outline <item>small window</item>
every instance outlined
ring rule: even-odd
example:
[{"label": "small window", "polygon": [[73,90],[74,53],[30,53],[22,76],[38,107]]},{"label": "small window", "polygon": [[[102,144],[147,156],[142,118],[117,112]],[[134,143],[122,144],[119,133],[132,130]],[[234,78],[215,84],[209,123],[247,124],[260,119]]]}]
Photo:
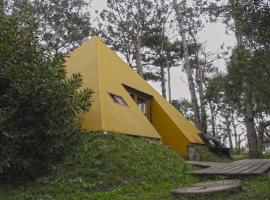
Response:
[{"label": "small window", "polygon": [[128,106],[124,99],[120,96],[110,93],[109,94],[115,103],[119,104],[123,106]]},{"label": "small window", "polygon": [[141,111],[146,115],[147,115],[146,108],[146,103],[147,105],[146,100],[146,99],[142,97],[137,97],[137,104]]},{"label": "small window", "polygon": [[130,87],[124,85],[125,89],[127,90],[131,97],[135,102],[139,108],[143,113],[149,120],[151,123],[152,119],[152,99],[153,97],[147,94]]}]

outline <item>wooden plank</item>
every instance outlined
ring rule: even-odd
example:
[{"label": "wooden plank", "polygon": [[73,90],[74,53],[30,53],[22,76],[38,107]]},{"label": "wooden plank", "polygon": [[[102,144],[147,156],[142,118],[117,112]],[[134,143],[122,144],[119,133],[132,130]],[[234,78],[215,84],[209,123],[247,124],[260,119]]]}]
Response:
[{"label": "wooden plank", "polygon": [[264,160],[263,166],[262,164],[259,168],[258,166],[258,169],[256,169],[255,173],[262,174],[260,173],[265,173],[270,170],[270,160],[268,159],[269,160]]},{"label": "wooden plank", "polygon": [[209,172],[215,171],[219,171],[227,167],[227,166],[233,164],[231,163],[224,163],[223,165],[210,167],[209,168],[197,170],[198,171],[202,172],[206,172],[211,171]]},{"label": "wooden plank", "polygon": [[244,171],[241,172],[243,173],[258,173],[258,169],[265,165],[266,164],[268,163],[266,162],[257,162],[256,165],[252,166],[253,167],[248,168]]},{"label": "wooden plank", "polygon": [[192,174],[197,175],[224,175],[228,176],[233,175],[253,175],[265,173],[269,170],[270,170],[270,159],[255,159],[251,160],[246,160],[236,161],[222,166],[214,167],[210,167],[206,169],[196,170],[198,171],[193,171]]},{"label": "wooden plank", "polygon": [[202,195],[211,194],[217,192],[221,192],[234,190],[241,187],[241,183],[240,180],[221,180],[219,181],[209,181],[195,184],[190,187],[186,187],[173,190],[172,191],[173,194],[178,197],[182,196],[197,195]]},{"label": "wooden plank", "polygon": [[217,167],[212,167],[208,168],[195,171],[195,172],[204,173],[216,173],[220,171],[226,167],[227,166],[221,166]]},{"label": "wooden plank", "polygon": [[197,166],[204,167],[212,167],[223,166],[228,163],[223,163],[209,162],[195,161],[186,161],[186,163]]},{"label": "wooden plank", "polygon": [[228,168],[223,170],[222,173],[239,174],[246,170],[255,166],[256,169],[257,163],[255,162],[243,162],[239,164],[237,163],[235,163],[233,167],[228,167]]}]

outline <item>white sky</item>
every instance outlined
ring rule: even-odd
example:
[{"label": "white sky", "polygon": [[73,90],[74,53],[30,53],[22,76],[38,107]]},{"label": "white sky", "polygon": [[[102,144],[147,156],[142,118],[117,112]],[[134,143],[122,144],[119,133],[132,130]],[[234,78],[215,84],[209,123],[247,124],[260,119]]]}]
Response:
[{"label": "white sky", "polygon": [[[221,23],[216,23],[218,24],[206,24],[206,25],[202,33],[199,35],[201,42],[205,42],[207,50],[213,53],[216,53],[221,52],[221,48],[222,44],[225,44],[225,46],[234,46],[235,42],[235,39],[233,35],[226,35],[225,32],[225,25]],[[171,79],[172,99],[186,98],[190,100],[190,96],[188,88],[186,75],[182,70],[181,66],[177,67],[171,68]],[[91,7],[91,11],[100,10],[106,7],[106,0],[92,0]],[[221,70],[225,68],[225,62],[221,60],[222,61],[215,62],[214,65],[221,69]],[[150,83],[154,88],[160,92],[161,92],[160,82],[155,83],[151,82]]]}]

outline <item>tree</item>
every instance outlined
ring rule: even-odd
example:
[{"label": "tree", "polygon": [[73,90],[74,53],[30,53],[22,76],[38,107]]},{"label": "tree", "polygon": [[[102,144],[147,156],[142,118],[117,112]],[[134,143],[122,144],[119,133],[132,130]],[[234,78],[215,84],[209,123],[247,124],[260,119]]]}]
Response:
[{"label": "tree", "polygon": [[260,123],[264,124],[269,115],[269,104],[264,100],[268,95],[269,67],[269,46],[269,39],[268,35],[270,31],[269,24],[270,11],[269,4],[265,1],[261,0],[257,1],[253,0],[248,1],[240,0],[229,0],[227,5],[212,4],[212,9],[210,9],[214,17],[221,18],[223,22],[227,25],[228,29],[234,31],[237,43],[237,46],[234,50],[229,64],[228,75],[228,85],[235,87],[234,91],[230,90],[227,94],[234,98],[235,96],[235,101],[238,106],[237,110],[245,116],[245,122],[247,133],[249,152],[250,157],[256,157],[261,155],[262,149],[262,143],[263,137],[259,136],[259,132],[257,127],[260,127]]},{"label": "tree", "polygon": [[142,77],[144,73],[142,59],[143,38],[146,32],[156,20],[159,20],[157,16],[158,11],[159,1],[141,0],[136,1],[130,0],[113,0],[108,3],[108,9],[103,10],[100,14],[101,20],[100,26],[102,38],[117,51],[122,53],[124,55],[127,62],[131,67],[135,67],[138,72]]},{"label": "tree", "polygon": [[194,120],[193,117],[194,115],[192,109],[192,103],[186,99],[184,98],[183,98],[179,100],[172,100],[172,104],[174,105],[176,109],[180,111],[187,119],[192,121]]},{"label": "tree", "polygon": [[66,53],[73,49],[83,42],[90,34],[92,30],[90,23],[90,15],[87,10],[91,1],[79,0],[46,0],[42,1],[38,0],[13,0],[9,2],[10,12],[17,14],[23,13],[27,13],[33,17],[38,23],[36,34],[39,38],[42,44],[49,48],[51,53],[60,52]]},{"label": "tree", "polygon": [[[236,149],[239,149],[238,144],[239,144],[238,139],[241,135],[237,133],[236,127],[238,126],[240,129],[241,122],[240,124],[238,120],[242,118],[241,114],[238,110],[238,106],[231,100],[231,96],[227,93],[229,89],[225,87],[229,87],[228,82],[228,78],[227,74],[215,73],[207,82],[206,93],[205,97],[207,101],[210,106],[210,113],[211,117],[210,124],[211,122],[212,135],[219,138],[222,134],[223,140],[228,139],[231,151],[232,153],[234,148],[233,143],[233,137],[234,137]],[[218,126],[219,128],[218,132],[216,131]]]},{"label": "tree", "polygon": [[187,76],[190,94],[191,96],[192,107],[194,112],[194,121],[197,128],[202,131],[200,115],[200,112],[198,104],[197,98],[194,81],[192,74],[192,69],[190,61],[190,57],[188,49],[188,42],[186,36],[186,32],[184,18],[182,14],[182,12],[186,12],[185,9],[185,5],[183,5],[184,9],[184,11],[181,11],[178,3],[177,0],[173,0],[173,4],[176,14],[178,24],[180,33],[182,40],[183,49],[184,55],[185,64],[185,68]]},{"label": "tree", "polygon": [[203,0],[197,0],[195,1],[189,2],[190,6],[185,6],[184,19],[185,17],[185,26],[189,45],[188,46],[191,65],[195,74],[195,83],[198,93],[198,97],[200,106],[200,116],[202,132],[207,134],[207,116],[206,109],[205,92],[206,74],[208,69],[208,72],[213,65],[208,62],[210,57],[206,52],[204,45],[199,41],[198,37],[198,33],[203,30],[204,26],[203,20],[205,19],[205,10],[208,6],[208,2]]},{"label": "tree", "polygon": [[142,60],[151,65],[159,67],[157,74],[161,82],[161,87],[162,95],[165,99],[166,97],[166,86],[165,73],[166,63],[165,52],[168,48],[168,43],[170,43],[169,39],[166,35],[166,32],[165,27],[168,21],[169,14],[168,9],[168,5],[164,5],[164,0],[161,1],[161,6],[156,6],[157,12],[156,16],[157,18],[145,32],[142,42],[143,46],[150,48],[144,52],[144,56],[142,56]]},{"label": "tree", "polygon": [[88,109],[92,92],[88,88],[78,91],[82,83],[82,77],[78,74],[74,74],[69,78],[66,77],[65,69],[63,65],[64,60],[62,56],[57,54],[53,57],[47,54],[48,49],[45,49],[39,44],[38,39],[33,33],[37,28],[37,24],[32,21],[29,16],[7,16],[1,15],[0,18],[0,55],[1,59],[0,74],[0,172],[1,179],[7,179],[13,181],[23,178],[33,178],[46,172],[53,167],[54,163],[63,159],[64,153],[70,143],[78,130],[79,124],[77,116]]},{"label": "tree", "polygon": [[142,60],[152,66],[154,73],[158,80],[162,81],[161,82],[162,95],[165,99],[166,97],[166,88],[165,69],[169,67],[173,67],[176,63],[176,60],[179,60],[182,56],[182,51],[181,46],[179,41],[177,41],[171,42],[168,37],[165,36],[160,29],[160,27],[155,28],[153,31],[153,27],[150,31],[152,31],[144,37],[143,43],[149,50],[144,52],[146,53],[145,54]]},{"label": "tree", "polygon": [[222,103],[223,99],[224,91],[224,84],[225,78],[224,80],[224,75],[217,73],[219,74],[212,75],[214,76],[207,81],[206,93],[205,97],[209,105],[210,109],[210,121],[211,125],[212,133],[213,136],[217,136],[216,129],[217,122],[218,106]]},{"label": "tree", "polygon": [[256,131],[256,118],[261,120],[261,123],[264,124],[263,116],[269,115],[269,101],[265,101],[269,96],[269,68],[270,64],[268,53],[269,55],[270,50],[269,46],[270,42],[268,35],[270,31],[269,23],[270,9],[269,5],[263,1],[235,1],[230,2],[231,14],[237,23],[238,39],[238,47],[234,50],[229,67],[229,76],[231,77],[230,81],[237,91],[234,91],[238,98],[242,96],[243,98],[241,102],[242,110],[245,116],[245,121],[247,132],[249,151],[250,157],[256,157],[260,155],[262,151],[262,137],[257,134],[260,133]]}]

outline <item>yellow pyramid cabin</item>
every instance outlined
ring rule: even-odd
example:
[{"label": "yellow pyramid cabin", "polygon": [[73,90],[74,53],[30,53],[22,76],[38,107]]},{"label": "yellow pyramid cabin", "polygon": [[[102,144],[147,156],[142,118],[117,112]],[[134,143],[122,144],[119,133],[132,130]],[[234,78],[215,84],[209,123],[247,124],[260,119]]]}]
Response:
[{"label": "yellow pyramid cabin", "polygon": [[159,139],[166,145],[182,156],[186,156],[187,152],[187,148],[189,144],[204,144],[199,135],[199,130],[191,123],[165,99],[142,78],[135,72],[98,38],[94,36],[72,52],[66,59],[66,64],[68,73],[80,73],[83,78],[83,87],[91,88],[94,92],[93,97],[93,104],[89,111],[82,116],[82,128],[87,130],[102,131],[111,131],[136,136],[140,136]]}]

